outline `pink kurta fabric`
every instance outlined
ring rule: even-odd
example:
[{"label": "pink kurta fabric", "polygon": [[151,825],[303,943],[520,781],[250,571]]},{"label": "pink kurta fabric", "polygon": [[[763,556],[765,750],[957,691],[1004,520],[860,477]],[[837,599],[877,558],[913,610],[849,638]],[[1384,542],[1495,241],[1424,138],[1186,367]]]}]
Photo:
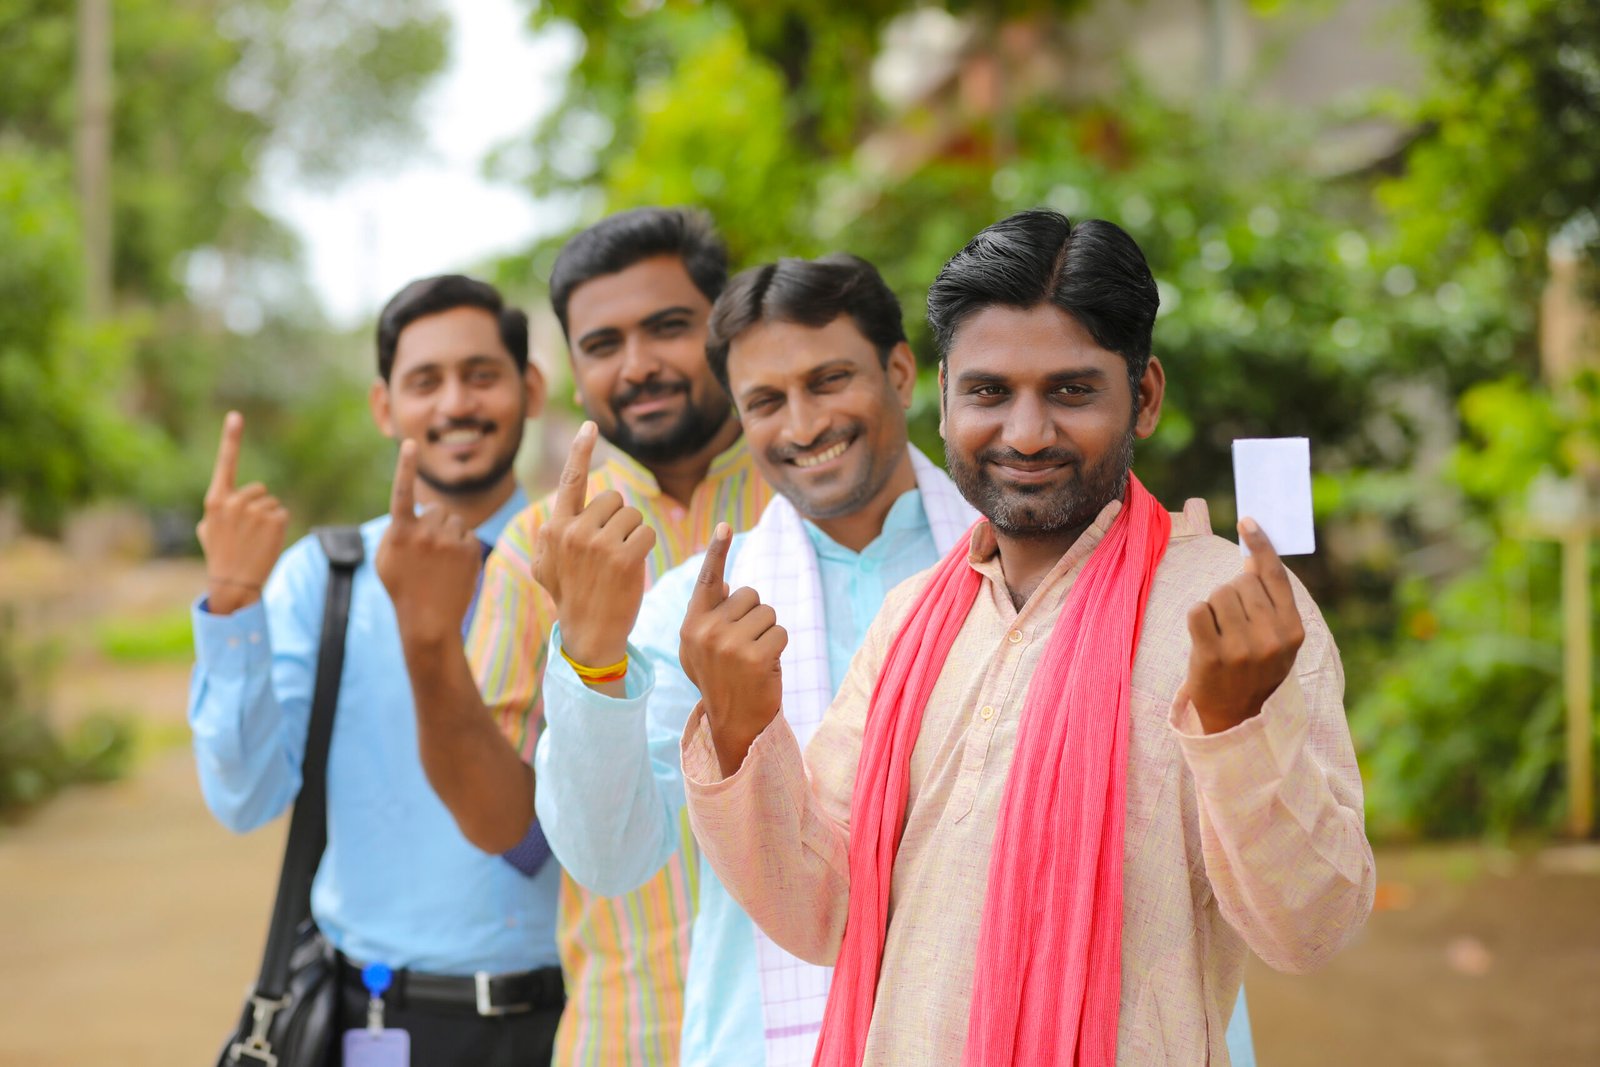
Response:
[{"label": "pink kurta fabric", "polygon": [[[1294,673],[1256,718],[1220,735],[1204,736],[1179,690],[1188,666],[1187,610],[1242,568],[1237,546],[1211,534],[1204,503],[1193,501],[1173,521],[1172,539],[1150,594],[1132,678],[1123,865],[1122,956],[1117,1055],[1121,1064],[1228,1064],[1225,1035],[1247,948],[1278,969],[1301,972],[1321,964],[1357,930],[1370,910],[1375,874],[1362,822],[1360,781],[1342,707],[1343,672],[1325,622],[1296,582],[1307,637]],[[1019,614],[1011,605],[987,527],[974,532],[971,560],[984,579],[928,703],[912,759],[905,827],[894,865],[881,976],[864,1063],[954,1065],[962,1062],[992,844],[1028,685],[1073,581],[1121,507],[1113,503],[1063,558]],[[804,758],[781,716],[758,738],[737,775],[722,780],[702,711],[690,717],[682,750],[690,815],[703,850],[732,894],[773,939],[803,959],[831,965],[837,957],[849,901],[848,817],[868,702],[890,641],[925,579],[913,579],[890,596]]]}]

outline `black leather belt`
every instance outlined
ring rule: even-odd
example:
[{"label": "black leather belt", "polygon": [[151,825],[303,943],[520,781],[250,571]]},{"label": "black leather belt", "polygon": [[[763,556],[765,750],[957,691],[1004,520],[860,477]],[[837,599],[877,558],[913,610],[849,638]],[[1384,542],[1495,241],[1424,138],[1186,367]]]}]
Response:
[{"label": "black leather belt", "polygon": [[[478,972],[471,976],[439,976],[402,969],[395,972],[390,990],[385,994],[385,1002],[398,1008],[440,1008],[463,1010],[486,1018],[560,1007],[566,1002],[560,967],[551,967],[529,971],[500,974]],[[342,955],[344,984],[365,992],[360,977],[363,964]]]}]

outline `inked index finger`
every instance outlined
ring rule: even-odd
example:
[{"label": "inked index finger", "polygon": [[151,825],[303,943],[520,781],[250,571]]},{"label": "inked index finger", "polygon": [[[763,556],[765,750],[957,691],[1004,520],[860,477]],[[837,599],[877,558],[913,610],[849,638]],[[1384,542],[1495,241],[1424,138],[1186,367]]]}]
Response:
[{"label": "inked index finger", "polygon": [[717,525],[707,549],[691,600],[692,606],[707,609],[714,607],[726,597],[726,584],[724,578],[725,566],[731,540],[731,528],[725,521]]},{"label": "inked index finger", "polygon": [[589,471],[597,435],[597,425],[591,421],[585,421],[577,432],[561,474],[555,495],[554,510],[556,514],[575,517],[584,509]]},{"label": "inked index finger", "polygon": [[243,417],[238,411],[229,411],[225,417],[209,490],[209,495],[216,496],[229,492],[235,487],[243,424]]},{"label": "inked index finger", "polygon": [[416,441],[407,439],[400,444],[391,496],[391,520],[396,523],[407,523],[415,520]]},{"label": "inked index finger", "polygon": [[1288,581],[1287,570],[1266,533],[1255,520],[1246,517],[1240,520],[1238,527],[1242,540],[1251,552],[1244,565],[1246,571],[1254,574],[1260,578],[1275,606],[1293,602],[1293,593]]}]

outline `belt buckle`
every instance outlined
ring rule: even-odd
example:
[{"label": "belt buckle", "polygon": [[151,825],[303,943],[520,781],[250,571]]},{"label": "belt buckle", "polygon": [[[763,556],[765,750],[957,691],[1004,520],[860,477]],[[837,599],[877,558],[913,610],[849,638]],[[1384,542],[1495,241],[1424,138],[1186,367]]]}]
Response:
[{"label": "belt buckle", "polygon": [[483,970],[474,973],[474,988],[477,1014],[482,1017],[498,1017],[529,1010],[529,1006],[498,1006],[493,1003],[490,984],[493,976]]}]

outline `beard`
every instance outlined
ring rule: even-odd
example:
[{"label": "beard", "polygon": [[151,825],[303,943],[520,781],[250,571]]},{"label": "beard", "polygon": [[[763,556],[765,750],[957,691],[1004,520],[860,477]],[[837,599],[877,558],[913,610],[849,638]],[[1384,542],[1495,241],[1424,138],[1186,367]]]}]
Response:
[{"label": "beard", "polygon": [[858,439],[869,452],[873,447],[866,425],[854,420],[849,425],[828,433],[803,448],[791,446],[773,446],[764,451],[767,464],[775,473],[769,478],[775,490],[787,498],[803,516],[813,521],[827,521],[853,514],[867,505],[891,479],[904,451],[903,441],[899,448],[867,455],[856,481],[841,488],[830,490],[811,487],[803,491],[799,485],[809,485],[802,474],[790,479],[787,475],[790,461],[802,454],[820,452],[841,443]]},{"label": "beard", "polygon": [[[1123,496],[1133,457],[1134,432],[1131,425],[1121,442],[1091,467],[1084,468],[1081,458],[1063,449],[1050,449],[1027,456],[1010,449],[989,449],[970,457],[952,450],[947,440],[945,445],[947,468],[960,493],[1001,533],[1019,539],[1041,539],[1088,526],[1108,503]],[[1062,484],[1026,486],[1005,485],[992,474],[989,463],[1023,459],[1071,464],[1071,474]]]},{"label": "beard", "polygon": [[[426,465],[419,463],[417,474],[420,480],[442,496],[449,497],[472,497],[492,489],[513,469],[522,438],[523,418],[518,418],[518,430],[494,458],[490,468],[481,474],[452,478],[440,476]],[[494,433],[498,427],[493,421],[453,420],[443,429],[482,428],[486,435]],[[442,430],[430,430],[428,434],[430,441],[435,441]]]},{"label": "beard", "polygon": [[[666,462],[694,454],[714,439],[726,424],[731,410],[731,402],[720,393],[697,405],[688,383],[646,382],[618,394],[610,399],[611,425],[605,435],[610,443],[628,455],[643,463]],[[623,415],[624,408],[640,399],[670,395],[677,392],[683,392],[687,402],[681,414],[671,423],[641,431],[628,424]]]}]

